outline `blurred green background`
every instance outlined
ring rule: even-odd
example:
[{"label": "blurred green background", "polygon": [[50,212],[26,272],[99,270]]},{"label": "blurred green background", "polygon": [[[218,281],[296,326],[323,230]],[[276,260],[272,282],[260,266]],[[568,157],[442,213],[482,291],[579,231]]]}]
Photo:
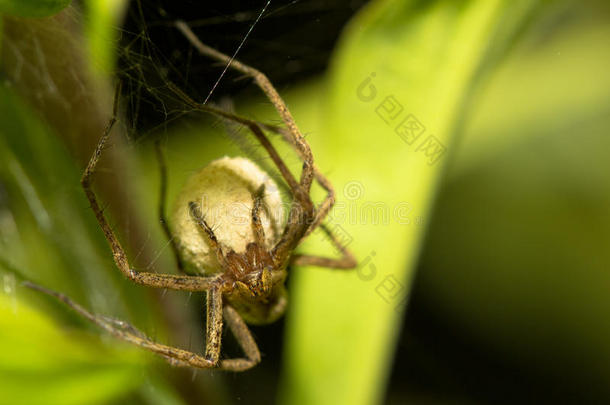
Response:
[{"label": "blurred green background", "polygon": [[[199,116],[177,100],[166,85],[169,79],[197,100],[204,100],[223,68],[197,55],[171,25],[177,19],[187,20],[203,41],[232,55],[266,3],[227,2],[204,7],[192,2],[1,0],[0,78],[0,404],[185,404],[196,403],[233,404],[417,404],[610,403],[610,274],[610,178],[610,7],[604,1],[348,1],[272,2],[237,56],[268,74],[289,106],[313,150],[317,166],[334,182],[338,201],[330,219],[361,263],[352,273],[313,268],[290,269],[290,307],[285,318],[273,325],[252,328],[264,359],[255,369],[242,374],[175,369],[153,356],[109,337],[54,301],[19,286],[25,278],[67,294],[95,312],[129,321],[159,341],[203,351],[204,295],[148,290],[122,279],[79,185],[79,176],[111,112],[113,87],[117,78],[124,82],[119,122],[95,180],[106,211],[138,270],[176,272],[156,215],[159,175],[152,144],[159,139],[168,157],[170,200],[191,172],[220,156],[246,154],[265,168],[271,168],[260,147],[248,147],[246,132],[229,130],[215,118]],[[269,102],[245,79],[228,71],[211,100],[262,122],[280,123]],[[314,232],[301,250],[336,255],[322,235]],[[289,166],[295,171],[301,166],[297,157],[277,141]],[[222,346],[227,357],[240,353],[228,332]],[[324,193],[317,187],[312,194],[318,202]]]}]

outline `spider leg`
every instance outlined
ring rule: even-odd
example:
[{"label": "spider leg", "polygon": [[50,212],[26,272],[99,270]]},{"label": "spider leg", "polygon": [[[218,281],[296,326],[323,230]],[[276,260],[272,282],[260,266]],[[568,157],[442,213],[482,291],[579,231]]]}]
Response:
[{"label": "spider leg", "polygon": [[166,212],[167,188],[167,168],[163,151],[159,141],[155,142],[156,153],[160,172],[159,206],[158,213],[162,229],[168,240],[172,249],[176,264],[179,270],[183,271],[184,267],[182,260],[179,254],[176,240],[172,235],[167,221]]},{"label": "spider leg", "polygon": [[[341,243],[327,226],[321,224],[326,216],[327,216],[335,202],[335,192],[331,182],[321,173],[314,163],[314,176],[317,182],[327,193],[326,197],[319,205],[316,210],[315,218],[301,239],[305,238],[314,230],[320,226],[327,235],[331,242],[342,255],[342,257],[337,259],[306,255],[295,255],[290,264],[301,265],[313,265],[332,268],[349,269],[357,266],[357,261],[351,252]],[[303,161],[303,156],[293,143],[291,135],[285,128],[263,123],[259,123],[260,127],[274,133],[281,135],[285,141],[293,147]]]},{"label": "spider leg", "polygon": [[357,266],[357,261],[353,255],[325,224],[321,224],[320,227],[326,234],[335,248],[341,253],[341,258],[332,258],[308,255],[295,254],[291,258],[290,264],[300,266],[312,265],[315,266],[339,269],[351,269]]},{"label": "spider leg", "polygon": [[[323,219],[327,216],[335,202],[335,192],[331,182],[322,174],[314,163],[314,175],[317,182],[327,193],[325,198],[316,209],[316,215],[314,220],[302,239],[308,236],[314,230],[319,226],[324,231],[333,245],[341,254],[341,258],[330,258],[317,256],[296,254],[292,256],[290,264],[300,266],[311,265],[330,268],[345,269],[350,269],[357,266],[357,261],[351,252],[336,236],[326,225],[322,224]],[[303,156],[293,143],[289,133],[284,128],[266,124],[261,124],[263,128],[281,135],[285,141],[293,147],[303,160]]]},{"label": "spider leg", "polygon": [[290,112],[282,99],[265,74],[226,55],[202,43],[184,21],[177,21],[176,26],[198,52],[211,58],[224,63],[235,70],[247,75],[251,77],[257,85],[265,94],[274,106],[289,130],[293,141],[304,157],[304,163],[301,175],[300,184],[307,195],[308,194],[313,180],[313,156],[309,146],[300,132]]},{"label": "spider leg", "polygon": [[[296,201],[301,205],[293,204],[285,231],[281,239],[273,250],[279,261],[287,259],[296,245],[306,236],[319,226],[334,204],[334,190],[331,184],[319,171],[315,170],[311,149],[300,132],[293,118],[286,105],[269,80],[263,73],[228,56],[202,43],[184,21],[177,21],[176,26],[196,49],[202,54],[226,64],[230,67],[253,78],[255,82],[272,103],[286,125],[288,130],[280,132],[296,150],[303,161],[303,168],[299,184],[301,188],[297,189],[289,182],[292,191]],[[318,209],[314,211],[312,202],[309,196],[309,192],[314,176],[327,192],[327,196]],[[264,137],[259,125],[248,125],[263,144],[261,138]],[[309,217],[309,211],[314,212],[312,221]],[[346,261],[345,265],[351,262]],[[257,130],[261,132],[259,136]]]},{"label": "spider leg", "polygon": [[[330,181],[322,174],[314,163],[314,178],[322,188],[326,191],[326,195],[323,201],[317,206],[315,218],[303,238],[307,237],[310,233],[318,227],[331,210],[335,202],[335,191]],[[296,146],[292,140],[292,136],[286,128],[260,122],[257,124],[263,129],[273,133],[281,135],[282,139],[292,147],[303,162],[304,157],[300,150]],[[227,111],[234,114],[234,111],[225,110]]]},{"label": "spider leg", "polygon": [[198,291],[204,291],[211,287],[214,283],[215,278],[211,277],[191,276],[181,275],[161,274],[146,272],[141,272],[130,268],[126,254],[116,235],[110,226],[101,208],[96,195],[92,188],[92,177],[99,160],[112,129],[117,120],[118,112],[118,103],[120,92],[120,84],[116,89],[112,116],[107,125],[95,149],[81,178],[81,184],[97,220],[112,250],[115,263],[121,272],[129,279],[138,284],[159,288],[165,288],[177,290]]},{"label": "spider leg", "polygon": [[245,358],[225,359],[219,361],[219,368],[230,371],[244,371],[253,367],[261,361],[261,355],[257,345],[248,327],[237,311],[229,305],[224,305],[224,316],[228,325],[246,356]]},{"label": "spider leg", "polygon": [[206,340],[205,359],[216,365],[218,365],[220,354],[223,323],[222,314],[223,310],[222,293],[219,288],[213,288],[207,291],[206,308]]},{"label": "spider leg", "polygon": [[[331,182],[321,173],[314,163],[314,176],[319,185],[327,192],[326,196],[316,209],[316,215],[314,220],[305,234],[303,238],[307,236],[321,224],[332,208],[335,202],[335,192]],[[281,135],[285,142],[286,142],[293,147],[301,159],[304,161],[305,157],[292,141],[292,136],[285,128],[262,123],[260,125],[265,129],[274,133]]]},{"label": "spider leg", "polygon": [[190,202],[189,205],[190,212],[193,219],[197,224],[203,230],[207,237],[209,245],[215,253],[218,261],[223,267],[228,266],[224,254],[220,245],[212,229],[202,216],[201,210],[198,204],[194,202]]},{"label": "spider leg", "polygon": [[[226,111],[203,105],[197,103],[170,82],[169,87],[186,102],[196,109],[214,114],[233,121],[250,128],[265,147],[282,173],[289,184],[294,195],[298,196],[296,182],[277,154],[277,152],[261,130],[261,128],[281,135],[285,141],[295,149],[300,158],[304,159],[303,155],[293,142],[290,133],[284,128],[272,125],[256,122]],[[352,253],[338,241],[332,232],[325,226],[323,230],[328,236],[332,243],[342,254],[341,259],[329,259],[320,257],[300,255],[301,257],[296,264],[303,265],[310,264],[324,267],[349,269],[356,266],[357,262]],[[302,240],[318,227],[322,225],[322,221],[327,216],[335,202],[335,191],[331,183],[318,169],[314,164],[314,175],[316,180],[327,193],[325,198],[316,209],[314,218],[304,234],[300,239]],[[295,238],[290,235],[285,235],[276,247],[276,251],[281,246],[290,246],[289,242]],[[304,198],[311,204],[311,200],[307,194]],[[284,249],[288,251],[289,247]]]},{"label": "spider leg", "polygon": [[294,178],[279,155],[277,151],[268,139],[257,122],[225,111],[220,109],[200,104],[196,102],[169,81],[168,83],[169,88],[185,102],[196,110],[213,114],[218,116],[238,123],[250,129],[257,138],[261,144],[267,151],[285,180],[288,184],[294,198],[289,214],[287,224],[279,241],[273,249],[274,256],[279,264],[287,260],[295,246],[298,244],[312,223],[315,216],[315,208],[308,194]]},{"label": "spider leg", "polygon": [[153,341],[138,329],[126,322],[104,316],[93,314],[64,294],[49,289],[29,281],[24,281],[24,286],[47,295],[54,297],[91,322],[118,338],[160,355],[173,365],[200,368],[218,368],[229,371],[244,371],[259,363],[261,359],[259,350],[253,337],[247,326],[236,310],[226,304],[224,308],[224,317],[246,356],[245,358],[219,360],[223,313],[222,294],[219,288],[212,289],[208,292],[207,311],[208,320],[206,330],[206,350],[205,357],[193,352],[161,344]]},{"label": "spider leg", "polygon": [[32,289],[54,297],[75,311],[82,316],[119,339],[123,340],[160,355],[174,365],[195,367],[196,368],[211,368],[216,366],[216,363],[196,353],[158,343],[145,336],[142,332],[125,322],[119,321],[94,314],[90,312],[63,294],[46,288],[28,281],[23,283],[23,285]]},{"label": "spider leg", "polygon": [[264,230],[259,213],[262,206],[264,202],[263,200],[265,188],[264,184],[262,184],[253,196],[254,198],[254,202],[252,210],[252,227],[255,240],[256,243],[261,246],[265,246],[265,239]]},{"label": "spider leg", "polygon": [[198,103],[191,98],[180,89],[172,83],[168,81],[168,87],[181,99],[195,110],[211,114],[237,123],[247,128],[252,132],[259,142],[265,149],[275,164],[294,195],[301,198],[305,195],[302,190],[299,184],[281,158],[275,148],[265,135],[258,122],[226,111],[218,108]]}]

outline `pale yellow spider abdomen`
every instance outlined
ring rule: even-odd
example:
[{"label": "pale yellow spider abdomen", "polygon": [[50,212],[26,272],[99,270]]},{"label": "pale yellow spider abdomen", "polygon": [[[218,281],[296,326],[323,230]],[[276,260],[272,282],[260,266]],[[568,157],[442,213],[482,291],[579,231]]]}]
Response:
[{"label": "pale yellow spider abdomen", "polygon": [[265,184],[264,207],[261,211],[261,221],[264,229],[266,243],[269,248],[278,240],[283,224],[282,200],[277,186],[271,177],[250,160],[242,157],[224,157],[213,161],[190,177],[178,195],[173,206],[170,223],[177,248],[186,272],[194,274],[208,275],[223,271],[214,253],[210,248],[208,240],[201,228],[193,219],[189,207],[190,201],[198,204],[206,222],[213,230],[225,254],[231,249],[238,253],[243,253],[248,243],[254,241],[252,221],[253,196],[261,184]]}]

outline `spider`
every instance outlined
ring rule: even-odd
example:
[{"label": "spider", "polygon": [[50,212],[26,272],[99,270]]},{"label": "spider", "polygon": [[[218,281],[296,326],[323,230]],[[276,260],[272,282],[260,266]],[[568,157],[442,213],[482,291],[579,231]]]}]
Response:
[{"label": "spider", "polygon": [[[170,241],[180,275],[143,272],[133,269],[120,242],[108,223],[92,186],[92,177],[118,115],[119,87],[115,97],[113,113],[82,175],[81,183],[94,214],[111,248],[115,264],[125,277],[135,283],[150,287],[195,292],[206,292],[206,345],[204,355],[155,342],[126,322],[91,313],[65,295],[30,282],[24,283],[29,287],[55,297],[92,322],[117,337],[160,355],[174,365],[198,368],[216,368],[232,371],[244,371],[261,362],[260,351],[246,323],[263,324],[272,322],[285,312],[286,303],[284,283],[289,265],[309,265],[340,269],[350,269],[356,266],[356,259],[322,222],[334,204],[334,191],[330,182],[314,165],[311,149],[299,130],[285,103],[264,74],[202,43],[184,22],[177,21],[176,26],[198,52],[250,77],[269,99],[281,117],[285,127],[263,124],[214,107],[197,103],[170,82],[170,88],[192,108],[235,123],[249,129],[271,158],[293,197],[282,232],[273,232],[267,189],[274,186],[266,175],[252,162],[244,158],[216,160],[194,175],[192,182],[200,188],[185,187],[179,196],[175,211],[184,213],[175,217],[173,233],[165,219],[166,169],[161,149],[157,148],[161,177],[159,213],[164,232]],[[212,226],[203,206],[208,195],[202,187],[206,179],[215,178],[214,169],[232,172],[220,180],[230,189],[241,191],[242,199],[245,191],[251,210],[248,237],[242,244],[230,238],[219,238]],[[295,247],[318,226],[342,255],[338,258],[294,254]],[[295,149],[303,163],[299,181],[293,176],[265,134],[264,130],[278,134]],[[226,359],[220,357],[223,322],[227,323],[244,353],[245,357]],[[315,179],[326,192],[324,200],[316,207],[310,197],[310,188]]]}]

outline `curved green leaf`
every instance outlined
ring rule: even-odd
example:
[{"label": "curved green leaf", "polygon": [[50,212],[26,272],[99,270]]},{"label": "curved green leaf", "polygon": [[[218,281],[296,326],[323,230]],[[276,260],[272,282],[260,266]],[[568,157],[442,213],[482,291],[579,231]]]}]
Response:
[{"label": "curved green leaf", "polygon": [[[79,186],[79,170],[58,140],[28,109],[23,102],[4,86],[0,86],[0,166],[0,269],[0,281],[5,292],[15,292],[15,269],[19,269],[18,278],[28,278],[70,295],[85,306],[109,314],[125,314],[125,302],[131,300],[143,302],[137,293],[126,294],[93,218],[88,213],[87,203]],[[9,404],[24,403],[95,403],[107,401],[132,389],[142,381],[138,376],[146,364],[138,350],[132,347],[128,350],[115,342],[116,349],[108,349],[100,342],[76,333],[67,333],[59,322],[53,319],[57,306],[39,295],[29,294],[37,303],[0,295],[0,402]],[[31,389],[36,381],[37,390]]]},{"label": "curved green leaf", "polygon": [[[96,339],[81,332],[66,332],[61,330],[49,315],[34,308],[16,296],[16,291],[12,290],[10,295],[0,293],[0,376],[0,404],[12,405],[42,403],[49,404],[89,404],[104,403],[134,389],[142,382],[141,368],[144,364],[142,354],[120,345],[109,346]],[[7,290],[6,275],[3,290]]]},{"label": "curved green leaf", "polygon": [[[422,238],[441,171],[451,151],[454,135],[466,113],[471,92],[519,30],[535,3],[472,0],[427,2],[382,1],[372,3],[350,23],[336,54],[327,92],[316,99],[325,106],[316,131],[326,135],[310,137],[319,167],[331,172],[338,199],[332,222],[359,258],[360,266],[356,272],[348,272],[305,268],[295,270],[291,310],[288,317],[285,377],[280,402],[286,404],[368,404],[381,402],[392,359],[393,350]],[[326,243],[319,235],[311,245],[319,252]]]},{"label": "curved green leaf", "polygon": [[128,0],[115,0],[111,1],[103,0],[88,0],[86,9],[88,16],[86,28],[89,44],[88,49],[89,53],[90,63],[94,71],[101,74],[106,75],[110,74],[116,65],[118,55],[116,51],[120,31],[115,28],[128,5]]},{"label": "curved green leaf", "polygon": [[472,343],[493,350],[496,360],[539,374],[603,403],[610,397],[607,381],[610,375],[609,269],[610,207],[610,77],[606,73],[610,67],[610,23],[592,4],[572,3],[556,16],[539,20],[521,45],[491,79],[479,98],[477,112],[469,123],[446,186],[441,194],[422,259],[425,270],[419,279],[422,295],[458,329],[467,330]]}]

